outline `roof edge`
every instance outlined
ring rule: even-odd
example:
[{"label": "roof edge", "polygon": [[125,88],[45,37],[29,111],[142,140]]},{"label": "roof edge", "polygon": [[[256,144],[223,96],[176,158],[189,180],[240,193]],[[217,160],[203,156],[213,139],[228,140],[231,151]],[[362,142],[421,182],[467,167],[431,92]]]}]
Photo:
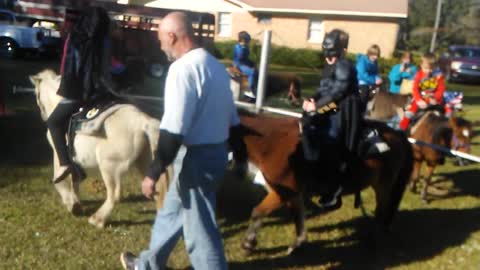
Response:
[{"label": "roof edge", "polygon": [[249,5],[244,2],[240,0],[226,0],[224,1],[230,2],[243,8],[247,10],[252,9],[254,9],[254,7],[250,5]]},{"label": "roof edge", "polygon": [[[257,8],[251,7],[246,9],[247,11],[252,12],[270,12],[281,13],[279,12],[288,13],[295,13],[312,14],[335,15],[341,15],[360,16],[379,17],[402,18],[407,18],[409,14],[399,13],[393,13],[371,12],[345,11],[331,10],[316,10],[296,9],[292,9],[270,8]],[[236,1],[234,0],[227,0],[230,1]]]}]

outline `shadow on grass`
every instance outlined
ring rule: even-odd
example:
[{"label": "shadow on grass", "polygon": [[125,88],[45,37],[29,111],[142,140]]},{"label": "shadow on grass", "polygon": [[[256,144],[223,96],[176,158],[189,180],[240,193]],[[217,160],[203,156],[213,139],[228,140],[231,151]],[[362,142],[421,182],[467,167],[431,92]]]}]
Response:
[{"label": "shadow on grass", "polygon": [[[459,210],[451,210],[431,209],[404,211],[399,213],[394,223],[394,231],[383,239],[376,249],[369,247],[372,239],[367,232],[373,224],[369,218],[359,218],[328,226],[311,228],[309,232],[325,232],[338,229],[353,229],[354,233],[341,238],[308,242],[299,252],[292,256],[285,256],[271,259],[267,258],[256,259],[245,262],[230,262],[230,269],[246,269],[250,270],[263,269],[270,269],[298,267],[317,267],[329,265],[331,269],[382,269],[429,259],[450,247],[460,245],[474,232],[480,230],[480,224],[474,221],[480,219],[480,208]],[[286,246],[262,249],[259,253],[271,254],[289,248]]]},{"label": "shadow on grass", "polygon": [[128,220],[120,220],[108,221],[108,225],[112,226],[113,227],[126,226],[130,227],[130,226],[149,225],[153,225],[154,220],[152,219],[147,219],[145,220],[136,221]]},{"label": "shadow on grass", "polygon": [[466,169],[459,171],[445,173],[441,173],[440,176],[452,180],[454,185],[452,189],[453,191],[449,194],[452,196],[480,196],[480,181],[479,183],[480,175],[480,171],[474,167],[470,169]]},{"label": "shadow on grass", "polygon": [[4,117],[0,118],[0,150],[0,163],[16,166],[27,165],[42,165],[49,164],[51,160],[52,152],[48,144],[46,137],[46,128],[38,114],[24,112],[8,117]]}]

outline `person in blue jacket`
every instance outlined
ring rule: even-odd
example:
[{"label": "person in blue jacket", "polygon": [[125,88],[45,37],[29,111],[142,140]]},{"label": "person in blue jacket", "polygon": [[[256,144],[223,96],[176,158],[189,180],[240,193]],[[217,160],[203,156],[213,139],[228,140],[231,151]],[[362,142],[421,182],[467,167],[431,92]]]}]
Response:
[{"label": "person in blue jacket", "polygon": [[390,88],[389,88],[391,93],[399,94],[401,86],[403,80],[413,80],[417,72],[417,68],[412,61],[412,56],[410,52],[407,51],[402,54],[401,63],[395,65],[392,69],[389,74]]},{"label": "person in blue jacket", "polygon": [[380,56],[380,50],[379,46],[374,44],[367,51],[366,55],[359,54],[357,58],[356,68],[357,70],[357,77],[359,85],[360,96],[362,101],[365,105],[368,101],[371,90],[382,84],[383,81],[379,75],[378,67],[378,63],[377,61]]},{"label": "person in blue jacket", "polygon": [[233,61],[233,65],[237,68],[244,74],[248,77],[248,84],[249,90],[244,93],[247,96],[251,98],[256,98],[256,91],[257,71],[255,67],[255,63],[249,59],[250,50],[249,49],[249,45],[251,38],[247,31],[241,31],[238,35],[238,42],[239,43],[235,44],[234,50]]}]

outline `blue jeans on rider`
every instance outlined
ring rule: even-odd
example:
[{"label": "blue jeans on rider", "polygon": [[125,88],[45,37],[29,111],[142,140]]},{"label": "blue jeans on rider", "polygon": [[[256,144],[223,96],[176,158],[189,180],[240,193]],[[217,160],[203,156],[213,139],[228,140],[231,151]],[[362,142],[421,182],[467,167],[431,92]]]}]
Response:
[{"label": "blue jeans on rider", "polygon": [[241,65],[237,66],[240,71],[248,77],[248,84],[249,90],[251,90],[256,96],[256,89],[257,73],[256,68],[245,65]]},{"label": "blue jeans on rider", "polygon": [[223,177],[227,163],[227,148],[225,144],[191,146],[186,149],[182,146],[174,163],[174,177],[164,201],[164,207],[158,211],[153,227],[149,250],[144,251],[139,255],[138,270],[154,270],[165,269],[168,257],[182,235],[183,236],[188,254],[194,269],[226,270],[227,266],[221,235],[217,227],[215,216],[216,194],[217,181]]}]

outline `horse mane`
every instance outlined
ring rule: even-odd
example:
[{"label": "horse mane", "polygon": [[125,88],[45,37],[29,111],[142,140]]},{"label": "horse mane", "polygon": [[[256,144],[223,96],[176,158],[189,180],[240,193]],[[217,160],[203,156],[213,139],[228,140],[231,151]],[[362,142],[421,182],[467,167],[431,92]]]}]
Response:
[{"label": "horse mane", "polygon": [[48,78],[53,80],[59,76],[54,70],[50,69],[46,69],[36,74],[35,77],[36,77],[43,80]]},{"label": "horse mane", "polygon": [[433,114],[429,114],[428,119],[427,118],[428,123],[431,127],[432,133],[432,142],[438,144],[442,144],[447,147],[450,147],[451,138],[453,133],[453,129],[449,127],[448,120],[443,116],[438,116],[438,115],[431,113]]}]

